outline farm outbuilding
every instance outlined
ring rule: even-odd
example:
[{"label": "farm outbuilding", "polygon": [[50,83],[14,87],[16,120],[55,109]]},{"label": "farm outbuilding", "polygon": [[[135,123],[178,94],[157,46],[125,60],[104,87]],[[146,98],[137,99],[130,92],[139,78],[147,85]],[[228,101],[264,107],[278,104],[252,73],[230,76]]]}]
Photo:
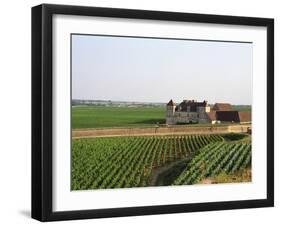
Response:
[{"label": "farm outbuilding", "polygon": [[231,104],[227,103],[217,103],[213,106],[212,110],[215,111],[231,111],[232,109],[232,108]]},{"label": "farm outbuilding", "polygon": [[226,122],[240,122],[239,115],[238,111],[216,111],[216,119],[217,121]]}]

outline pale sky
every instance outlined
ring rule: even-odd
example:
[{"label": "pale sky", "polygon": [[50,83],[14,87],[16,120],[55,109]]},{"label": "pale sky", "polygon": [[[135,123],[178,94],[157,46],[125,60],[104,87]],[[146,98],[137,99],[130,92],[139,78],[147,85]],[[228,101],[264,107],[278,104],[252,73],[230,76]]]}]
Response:
[{"label": "pale sky", "polygon": [[199,101],[206,100],[210,103],[221,102],[228,102],[232,104],[252,104],[252,79],[253,73],[252,56],[252,43],[244,43],[182,40],[158,39],[102,36],[82,35],[72,35],[72,99],[83,99],[125,101],[154,102],[168,102],[171,98],[176,102],[180,102],[184,99],[193,99]]}]

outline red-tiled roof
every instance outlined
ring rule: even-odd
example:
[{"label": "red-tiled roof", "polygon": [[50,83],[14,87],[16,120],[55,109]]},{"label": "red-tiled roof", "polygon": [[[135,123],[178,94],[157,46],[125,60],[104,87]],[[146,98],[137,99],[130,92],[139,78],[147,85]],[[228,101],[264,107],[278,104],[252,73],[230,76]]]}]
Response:
[{"label": "red-tiled roof", "polygon": [[167,104],[167,106],[174,106],[177,105],[173,102],[172,98]]},{"label": "red-tiled roof", "polygon": [[239,116],[240,122],[250,122],[251,120],[251,112],[239,112]]},{"label": "red-tiled roof", "polygon": [[232,108],[231,104],[227,103],[217,103],[213,106],[213,110],[218,111],[231,111],[232,109]]}]

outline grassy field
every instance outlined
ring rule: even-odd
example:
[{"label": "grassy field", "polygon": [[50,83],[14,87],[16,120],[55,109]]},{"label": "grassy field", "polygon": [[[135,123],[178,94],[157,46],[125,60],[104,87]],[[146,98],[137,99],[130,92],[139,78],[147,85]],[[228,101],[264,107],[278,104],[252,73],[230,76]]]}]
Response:
[{"label": "grassy field", "polygon": [[[72,129],[85,128],[101,128],[124,127],[148,127],[155,126],[158,124],[165,124],[166,111],[164,107],[115,107],[93,106],[76,106],[72,108]],[[250,111],[252,108],[243,106],[242,107],[236,106],[233,109],[241,111]],[[191,124],[191,126],[205,126],[206,124],[201,123],[199,124]],[[222,123],[214,126],[225,126],[223,125],[234,124],[232,123]]]},{"label": "grassy field", "polygon": [[242,112],[248,111],[251,112],[251,106],[249,105],[234,105],[232,106],[233,110],[236,110]]},{"label": "grassy field", "polygon": [[145,127],[155,125],[158,123],[165,123],[165,108],[159,107],[135,107],[137,108],[129,107],[104,107],[94,106],[92,107],[72,107],[72,128],[90,128],[113,127]]}]

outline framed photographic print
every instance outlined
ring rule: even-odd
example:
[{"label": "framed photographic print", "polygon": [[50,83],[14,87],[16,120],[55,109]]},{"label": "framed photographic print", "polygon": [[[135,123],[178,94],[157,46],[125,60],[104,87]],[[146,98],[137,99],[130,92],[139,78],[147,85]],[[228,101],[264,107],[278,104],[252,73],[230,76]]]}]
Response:
[{"label": "framed photographic print", "polygon": [[273,19],[169,12],[43,4],[32,8],[32,217],[41,221],[48,221],[172,213],[274,206],[274,23]]}]

